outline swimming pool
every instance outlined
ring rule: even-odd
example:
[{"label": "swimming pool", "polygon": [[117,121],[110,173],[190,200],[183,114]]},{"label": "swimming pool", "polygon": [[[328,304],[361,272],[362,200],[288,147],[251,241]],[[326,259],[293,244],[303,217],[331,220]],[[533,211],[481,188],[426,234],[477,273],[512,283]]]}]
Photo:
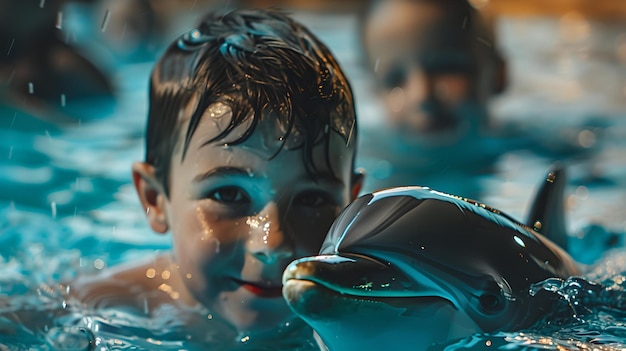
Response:
[{"label": "swimming pool", "polygon": [[[120,106],[115,114],[103,120],[84,120],[62,125],[35,119],[22,112],[6,109],[2,110],[0,181],[0,294],[10,297],[10,303],[0,307],[2,311],[25,310],[37,317],[59,309],[72,311],[57,320],[43,333],[37,333],[0,317],[0,350],[68,350],[85,349],[89,342],[98,350],[174,350],[195,348],[172,320],[151,320],[120,311],[86,311],[64,300],[62,287],[57,284],[82,272],[95,271],[169,246],[169,237],[152,234],[145,221],[131,184],[130,163],[143,157],[143,131],[146,113],[147,79],[152,63],[127,64],[116,68],[114,78],[120,89]],[[615,53],[626,28],[589,23],[591,39],[579,42],[546,39],[545,35],[559,28],[559,22],[548,19],[512,19],[501,24],[505,52],[513,58],[511,65],[513,85],[508,94],[494,103],[494,110],[503,120],[522,122],[536,139],[550,141],[533,150],[512,148],[496,161],[492,171],[473,175],[472,182],[462,177],[445,177],[449,174],[444,166],[423,184],[449,191],[460,184],[476,192],[482,201],[523,219],[536,186],[558,154],[569,166],[568,228],[572,234],[574,257],[591,264],[601,254],[606,240],[620,240],[625,227],[626,179],[626,63]],[[587,275],[587,280],[553,281],[536,288],[549,290],[563,297],[562,312],[527,331],[475,336],[451,343],[450,349],[482,349],[486,347],[560,349],[621,349],[626,347],[625,309],[621,302],[626,282],[626,257],[618,251]],[[361,119],[362,141],[375,136],[377,118],[382,112],[374,101],[371,86],[360,64],[353,16],[298,14],[299,18],[323,39],[339,57],[353,83]],[[372,177],[384,178],[395,172],[391,165],[362,151],[360,162]],[[592,281],[604,284],[599,289]]]}]

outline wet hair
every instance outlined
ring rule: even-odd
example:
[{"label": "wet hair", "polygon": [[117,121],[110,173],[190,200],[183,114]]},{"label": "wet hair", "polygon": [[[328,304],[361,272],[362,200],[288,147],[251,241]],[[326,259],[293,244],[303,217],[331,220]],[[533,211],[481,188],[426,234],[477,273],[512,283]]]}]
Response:
[{"label": "wet hair", "polygon": [[[213,12],[205,16],[197,27],[187,32],[171,44],[153,70],[150,85],[150,97],[146,141],[146,161],[155,167],[155,174],[168,194],[169,172],[175,147],[182,147],[182,162],[196,128],[208,107],[217,103],[223,103],[231,109],[230,123],[207,143],[221,141],[228,145],[235,145],[245,142],[254,132],[257,125],[265,119],[274,119],[281,133],[282,144],[273,157],[285,147],[290,135],[297,145],[288,145],[289,149],[301,148],[306,171],[315,176],[321,166],[315,164],[312,155],[314,146],[324,144],[326,148],[326,165],[333,173],[329,159],[330,132],[340,134],[353,152],[353,164],[356,141],[356,123],[353,97],[348,81],[330,51],[306,28],[278,10],[267,10],[236,10],[221,14]],[[245,125],[246,130],[242,135],[225,139],[237,126]],[[183,139],[179,141],[182,126],[188,118],[189,122]]]}]

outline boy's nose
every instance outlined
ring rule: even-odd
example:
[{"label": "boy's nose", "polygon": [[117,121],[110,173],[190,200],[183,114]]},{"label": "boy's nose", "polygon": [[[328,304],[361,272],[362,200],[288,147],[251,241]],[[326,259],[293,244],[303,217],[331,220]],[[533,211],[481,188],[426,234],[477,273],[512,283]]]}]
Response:
[{"label": "boy's nose", "polygon": [[433,77],[420,69],[415,69],[410,70],[407,74],[406,82],[404,87],[406,99],[408,100],[409,105],[419,104],[423,101],[429,100],[433,98],[435,93],[434,81]]},{"label": "boy's nose", "polygon": [[258,215],[249,217],[246,223],[250,228],[250,237],[248,241],[248,249],[251,254],[260,261],[266,264],[270,264],[294,257],[294,250],[292,240],[283,229],[281,222],[281,216],[277,203],[269,202]]}]

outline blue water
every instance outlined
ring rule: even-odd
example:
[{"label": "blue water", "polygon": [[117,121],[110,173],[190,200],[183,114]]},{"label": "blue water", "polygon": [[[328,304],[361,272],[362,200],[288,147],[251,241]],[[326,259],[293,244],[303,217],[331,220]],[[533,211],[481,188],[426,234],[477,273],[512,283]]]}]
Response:
[{"label": "blue water", "polygon": [[[501,24],[505,51],[511,58],[512,85],[508,93],[493,104],[494,113],[504,125],[512,125],[513,134],[489,140],[488,148],[498,150],[488,168],[457,170],[448,163],[408,181],[478,199],[523,220],[533,193],[548,168],[557,159],[567,163],[570,177],[566,205],[571,254],[589,268],[584,277],[563,281],[550,281],[535,287],[561,296],[561,306],[534,327],[524,331],[474,336],[439,347],[448,350],[485,349],[616,350],[626,348],[626,262],[623,240],[626,216],[626,65],[615,53],[615,37],[626,32],[625,27],[609,28],[591,23],[593,42],[536,40],[559,24],[547,19],[513,20]],[[146,113],[147,81],[152,62],[117,65],[112,76],[120,90],[116,113],[104,119],[73,121],[61,124],[36,118],[9,108],[0,109],[0,326],[0,350],[154,350],[203,349],[189,342],[186,332],[174,319],[154,319],[115,309],[87,309],[65,297],[67,287],[61,284],[81,273],[90,273],[170,247],[168,237],[151,234],[131,185],[130,163],[143,157],[142,139]],[[299,18],[329,44],[348,73],[355,89],[362,129],[361,144],[381,135],[376,121],[381,112],[359,58],[353,16],[299,14]],[[404,171],[396,165],[412,155],[399,145],[395,156],[379,157],[374,143],[362,148],[358,165],[365,167],[370,179],[383,182]],[[38,328],[28,327],[9,318],[15,310],[41,324]],[[578,45],[587,48],[587,59],[578,56]],[[442,160],[455,155],[433,154]]]}]

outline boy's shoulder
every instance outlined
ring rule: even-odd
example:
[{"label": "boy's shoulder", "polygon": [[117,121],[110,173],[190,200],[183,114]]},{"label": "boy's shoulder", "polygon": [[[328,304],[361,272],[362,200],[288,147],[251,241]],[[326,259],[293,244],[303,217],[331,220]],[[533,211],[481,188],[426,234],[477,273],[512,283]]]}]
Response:
[{"label": "boy's shoulder", "polygon": [[70,295],[85,305],[99,308],[118,307],[129,308],[146,315],[156,307],[165,304],[172,304],[176,305],[190,301],[188,294],[181,283],[180,278],[171,267],[171,261],[167,255],[159,255],[146,260],[121,265],[114,268],[105,269],[97,274],[80,276],[70,283]]}]

